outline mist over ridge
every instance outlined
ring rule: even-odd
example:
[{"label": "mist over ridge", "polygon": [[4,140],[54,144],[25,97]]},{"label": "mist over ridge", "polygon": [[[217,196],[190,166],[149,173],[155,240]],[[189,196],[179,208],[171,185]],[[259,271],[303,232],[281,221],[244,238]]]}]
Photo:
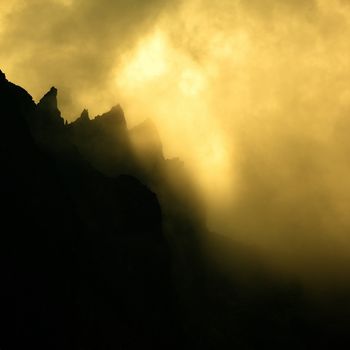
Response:
[{"label": "mist over ridge", "polygon": [[0,59],[7,76],[29,90],[37,102],[52,83],[58,87],[60,108],[64,117],[72,122],[85,107],[94,116],[119,102],[123,106],[130,128],[150,117],[156,126],[162,143],[165,158],[180,157],[201,191],[207,207],[209,229],[247,244],[256,246],[271,265],[301,276],[307,282],[310,276],[320,275],[327,283],[336,279],[340,285],[349,273],[349,205],[348,116],[350,108],[349,26],[350,10],[347,1],[255,1],[115,1],[36,1],[27,2],[19,0],[10,2],[2,0],[0,26]]},{"label": "mist over ridge", "polygon": [[156,349],[201,348],[205,349],[235,347],[290,349],[301,348],[339,348],[348,342],[349,284],[341,269],[338,275],[333,274],[334,260],[328,271],[320,268],[322,261],[317,259],[313,266],[304,265],[303,275],[293,265],[289,271],[272,256],[268,260],[257,246],[248,245],[208,230],[205,204],[194,173],[188,173],[186,164],[177,158],[165,158],[156,125],[149,119],[130,129],[122,108],[119,104],[92,118],[86,108],[75,121],[68,123],[59,109],[59,90],[52,86],[36,104],[27,91],[8,80],[0,70],[0,110],[3,132],[0,143],[1,181],[1,198],[2,202],[0,246],[0,277],[4,285],[0,290],[0,342],[9,350],[32,346],[38,349],[56,348],[96,350],[102,347],[136,349],[146,345]]},{"label": "mist over ridge", "polygon": [[301,349],[350,349],[350,137],[350,1],[343,0],[0,0],[0,203],[0,350],[32,348],[38,350],[171,349]]}]

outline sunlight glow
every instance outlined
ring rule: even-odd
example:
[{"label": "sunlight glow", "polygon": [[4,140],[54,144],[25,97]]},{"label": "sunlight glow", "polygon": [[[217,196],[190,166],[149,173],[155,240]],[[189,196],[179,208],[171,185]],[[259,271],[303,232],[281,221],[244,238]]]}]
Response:
[{"label": "sunlight glow", "polygon": [[159,32],[141,41],[135,53],[131,57],[127,54],[124,58],[122,73],[117,76],[117,84],[131,88],[148,82],[158,78],[166,73],[168,68],[167,57],[167,50],[165,37]]}]

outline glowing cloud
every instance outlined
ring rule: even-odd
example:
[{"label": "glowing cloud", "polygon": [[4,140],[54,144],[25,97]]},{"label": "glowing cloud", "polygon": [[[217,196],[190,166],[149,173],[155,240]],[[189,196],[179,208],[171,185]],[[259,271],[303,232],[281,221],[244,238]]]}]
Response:
[{"label": "glowing cloud", "polygon": [[[8,77],[29,89],[37,100],[53,83],[59,87],[61,108],[66,119],[73,119],[86,106],[94,115],[120,102],[127,115],[128,125],[132,126],[150,117],[157,124],[167,157],[180,156],[197,180],[207,198],[210,228],[257,246],[277,265],[304,273],[313,261],[326,265],[329,271],[341,270],[349,262],[349,180],[350,88],[350,4],[344,0],[289,0],[211,1],[207,0],[173,1],[109,1],[75,0],[64,6],[56,1],[35,0],[29,4],[17,0],[13,10],[0,0],[0,58]],[[33,25],[40,22],[40,28]]]}]

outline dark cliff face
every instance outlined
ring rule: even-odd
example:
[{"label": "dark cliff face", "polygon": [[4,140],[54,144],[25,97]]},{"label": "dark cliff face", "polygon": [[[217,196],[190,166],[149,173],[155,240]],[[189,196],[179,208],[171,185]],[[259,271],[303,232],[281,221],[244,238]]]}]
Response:
[{"label": "dark cliff face", "polygon": [[38,119],[40,119],[42,123],[42,126],[46,126],[50,127],[57,128],[64,125],[64,121],[58,108],[57,101],[57,89],[53,86],[42,98],[39,102],[37,106],[37,113]]},{"label": "dark cliff face", "polygon": [[[30,344],[38,348],[80,348],[84,349],[119,348],[133,349],[150,346],[154,348],[176,348],[176,336],[182,344],[185,340],[182,323],[175,322],[184,312],[191,315],[201,284],[197,284],[196,269],[192,255],[196,255],[196,224],[202,216],[195,213],[196,196],[189,183],[183,180],[186,176],[181,163],[164,159],[160,141],[154,125],[148,121],[129,132],[122,109],[119,105],[99,116],[90,118],[86,109],[74,123],[65,124],[57,105],[57,90],[53,88],[36,105],[26,91],[8,82],[2,74],[0,100],[0,110],[4,125],[4,136],[1,141],[2,169],[2,198],[5,208],[3,221],[4,233],[0,238],[2,266],[7,266],[0,270],[2,280],[7,287],[1,290],[0,314],[2,344],[8,349],[15,349]],[[187,185],[188,198],[184,198],[178,187]],[[187,305],[177,309],[180,298]],[[11,345],[11,338],[18,339]],[[173,286],[180,282],[181,287]]]},{"label": "dark cliff face", "polygon": [[[177,159],[165,160],[156,127],[149,120],[128,131],[122,107],[118,106],[101,115],[91,118],[86,109],[74,123],[64,123],[57,102],[58,92],[54,87],[36,104],[26,91],[8,81],[0,70],[0,199],[2,209],[0,215],[0,348],[6,350],[29,348],[41,350],[52,349],[194,349],[282,349],[343,348],[339,344],[350,344],[348,337],[349,297],[343,295],[340,304],[322,300],[322,304],[310,303],[298,285],[277,279],[265,271],[257,255],[221,236],[208,233],[205,227],[205,216],[200,197],[182,162]],[[203,247],[212,253],[203,255]]]},{"label": "dark cliff face", "polygon": [[[92,163],[93,158],[85,156],[83,147],[70,134],[71,128],[65,127],[57,106],[57,90],[51,89],[36,106],[26,91],[8,81],[1,72],[0,77],[0,112],[2,127],[0,146],[1,164],[1,199],[2,205],[0,247],[0,345],[6,349],[17,349],[25,347],[40,349],[138,348],[143,344],[155,344],[160,347],[165,342],[172,328],[170,305],[171,296],[169,274],[170,265],[168,249],[162,233],[162,214],[156,195],[138,180],[130,175],[107,177]],[[125,121],[120,108],[115,108],[93,121],[93,127],[87,133],[103,134],[125,132]]]},{"label": "dark cliff face", "polygon": [[136,166],[133,156],[124,114],[119,104],[106,113],[95,117],[90,120],[87,111],[83,111],[81,117],[71,124],[67,125],[67,131],[66,135],[69,140],[78,150],[85,159],[90,162],[93,167],[108,176],[115,176],[122,173],[132,173],[132,169]]}]

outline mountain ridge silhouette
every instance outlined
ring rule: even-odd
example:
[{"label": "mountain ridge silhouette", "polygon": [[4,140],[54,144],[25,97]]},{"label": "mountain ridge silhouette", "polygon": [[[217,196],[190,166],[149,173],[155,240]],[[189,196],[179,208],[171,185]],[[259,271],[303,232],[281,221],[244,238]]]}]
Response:
[{"label": "mountain ridge silhouette", "polygon": [[148,120],[129,130],[122,108],[118,105],[97,117],[90,117],[86,109],[74,122],[66,123],[58,107],[58,91],[53,86],[37,104],[26,90],[8,81],[0,69],[0,160],[2,167],[0,174],[1,225],[0,248],[0,347],[5,350],[29,348],[42,349],[182,349],[271,348],[281,349],[340,348],[340,344],[349,344],[347,320],[349,315],[346,294],[342,304],[322,298],[320,303],[309,301],[297,282],[267,273],[257,252],[207,230],[205,220],[205,208],[195,182],[179,159],[165,159],[161,141],[154,124]]},{"label": "mountain ridge silhouette", "polygon": [[[97,348],[105,341],[127,347],[151,342],[160,346],[165,340],[165,336],[171,328],[170,321],[165,329],[162,317],[168,319],[170,305],[169,258],[168,248],[162,233],[162,218],[160,206],[155,194],[133,176],[120,174],[112,178],[95,169],[81,154],[70,133],[70,125],[65,125],[57,107],[57,90],[53,88],[35,105],[31,96],[22,89],[11,83],[1,73],[0,88],[0,104],[4,130],[1,142],[1,160],[4,171],[1,176],[4,232],[1,236],[1,262],[8,270],[1,269],[1,277],[4,287],[1,292],[1,300],[7,300],[7,306],[1,302],[1,331],[0,338],[5,348],[21,348],[30,344],[38,348],[77,348],[79,342],[85,348]],[[116,108],[92,121],[104,130],[108,130],[116,117],[125,126],[125,122],[120,117],[120,108]],[[112,325],[120,336],[118,342],[113,341]],[[161,329],[164,335],[155,334],[154,328]],[[91,329],[91,334],[84,335],[87,329]],[[13,311],[17,308],[22,309],[19,314]],[[114,293],[109,293],[109,284]]]}]

